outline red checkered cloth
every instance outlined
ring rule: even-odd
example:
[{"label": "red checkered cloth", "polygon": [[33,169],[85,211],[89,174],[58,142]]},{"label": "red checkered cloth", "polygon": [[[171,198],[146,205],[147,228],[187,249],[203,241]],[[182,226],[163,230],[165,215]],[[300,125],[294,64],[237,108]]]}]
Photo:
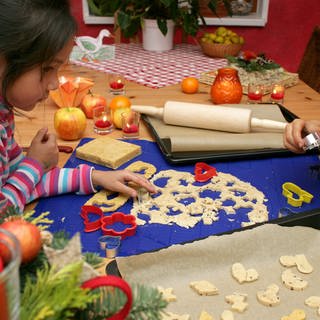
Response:
[{"label": "red checkered cloth", "polygon": [[95,61],[86,61],[73,60],[72,63],[108,73],[118,73],[123,75],[127,80],[136,82],[143,85],[154,88],[159,88],[181,82],[182,79],[190,76],[199,78],[201,73],[223,67],[227,66],[227,60],[219,58],[211,58],[206,56],[202,53],[201,48],[195,45],[185,44],[176,45],[174,49],[166,52],[159,52],[147,51],[143,49],[141,44],[116,44],[115,59],[106,60],[94,62]]}]

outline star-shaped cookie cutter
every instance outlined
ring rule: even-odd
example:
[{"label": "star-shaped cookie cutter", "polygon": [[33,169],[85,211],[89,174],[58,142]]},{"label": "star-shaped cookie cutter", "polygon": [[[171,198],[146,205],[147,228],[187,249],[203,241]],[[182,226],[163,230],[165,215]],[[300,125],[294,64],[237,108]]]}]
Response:
[{"label": "star-shaped cookie cutter", "polygon": [[197,162],[194,169],[195,179],[198,182],[205,182],[212,178],[212,177],[217,175],[216,169],[213,167],[204,162]]},{"label": "star-shaped cookie cutter", "polygon": [[286,182],[282,184],[282,195],[287,198],[287,203],[295,207],[299,207],[301,206],[303,202],[308,203],[310,203],[313,198],[313,195],[297,186],[296,184],[290,182]]}]

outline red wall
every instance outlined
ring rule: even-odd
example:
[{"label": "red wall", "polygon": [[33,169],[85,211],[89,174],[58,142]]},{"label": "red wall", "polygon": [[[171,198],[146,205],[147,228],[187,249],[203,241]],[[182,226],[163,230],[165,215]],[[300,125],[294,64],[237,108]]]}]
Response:
[{"label": "red wall", "polygon": [[[258,53],[263,52],[270,58],[281,64],[286,69],[292,72],[296,72],[308,41],[313,29],[315,25],[320,25],[320,0],[269,0],[269,10],[268,21],[265,27],[228,27],[231,29],[244,36],[246,42],[243,49],[254,51]],[[82,16],[82,1],[78,0],[71,0],[72,10],[79,24],[79,35],[88,35],[96,37],[101,29],[106,27],[105,25],[88,25],[84,24]],[[214,26],[207,26],[208,31],[217,28]],[[112,30],[112,26],[107,27]]]}]

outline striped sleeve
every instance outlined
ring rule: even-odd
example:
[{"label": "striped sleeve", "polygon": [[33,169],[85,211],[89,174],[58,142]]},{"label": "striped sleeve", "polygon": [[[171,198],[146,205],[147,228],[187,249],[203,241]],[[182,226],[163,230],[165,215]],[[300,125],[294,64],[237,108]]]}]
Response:
[{"label": "striped sleeve", "polygon": [[12,205],[16,207],[22,212],[26,203],[27,203],[35,187],[39,182],[43,174],[43,169],[40,164],[36,161],[30,158],[26,157],[18,164],[15,171],[11,173],[5,183],[2,187],[1,192],[3,196],[8,200],[1,203],[5,206]]},{"label": "striped sleeve", "polygon": [[79,194],[90,194],[96,192],[92,184],[91,175],[93,168],[87,165],[82,164],[75,168],[55,168],[44,174],[41,181],[39,182],[31,196],[29,202],[40,197],[46,197],[61,194],[72,192]]}]

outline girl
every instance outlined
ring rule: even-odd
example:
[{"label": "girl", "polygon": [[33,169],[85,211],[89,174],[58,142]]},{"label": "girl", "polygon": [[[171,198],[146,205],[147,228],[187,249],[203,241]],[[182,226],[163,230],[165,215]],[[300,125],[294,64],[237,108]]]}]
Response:
[{"label": "girl", "polygon": [[58,85],[58,70],[61,65],[66,62],[73,46],[73,40],[76,30],[76,23],[71,15],[68,0],[0,0],[0,7],[0,173],[1,177],[0,184],[0,214],[9,206],[15,206],[22,213],[25,204],[39,197],[45,197],[62,193],[73,192],[80,194],[88,194],[94,192],[97,186],[136,197],[136,191],[128,186],[127,182],[131,181],[145,188],[152,193],[156,189],[143,177],[128,171],[99,171],[86,165],[81,165],[75,169],[60,169],[56,167],[58,160],[58,150],[55,136],[49,133],[47,128],[40,129],[32,141],[28,153],[24,155],[14,139],[14,108],[26,111],[32,110],[39,101],[47,98],[49,90],[55,90]]}]

